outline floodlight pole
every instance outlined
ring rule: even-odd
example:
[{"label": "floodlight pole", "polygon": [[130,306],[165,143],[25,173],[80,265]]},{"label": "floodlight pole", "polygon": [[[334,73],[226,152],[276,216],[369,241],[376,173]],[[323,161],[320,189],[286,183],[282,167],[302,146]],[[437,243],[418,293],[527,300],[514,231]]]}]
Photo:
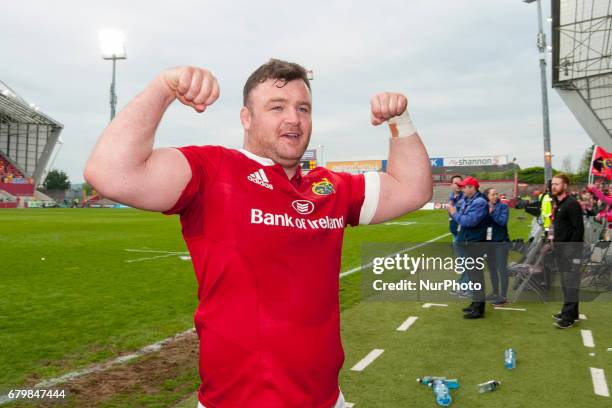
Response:
[{"label": "floodlight pole", "polygon": [[110,87],[110,110],[111,108],[110,118],[111,122],[114,119],[116,111],[117,97],[115,90],[116,76],[116,62],[117,58],[113,56],[112,61],[112,79]]},{"label": "floodlight pole", "polygon": [[117,30],[110,29],[100,30],[100,42],[102,54],[102,58],[106,60],[112,60],[112,78],[110,86],[110,122],[114,119],[116,111],[117,95],[115,90],[116,86],[116,64],[118,59],[127,59],[124,43],[125,39],[123,33]]},{"label": "floodlight pole", "polygon": [[119,55],[113,54],[110,56],[103,56],[103,59],[112,60],[112,78],[110,88],[110,122],[114,119],[116,111],[117,99],[117,95],[115,90],[116,84],[116,64],[117,60],[123,59],[127,59],[126,54]]},{"label": "floodlight pole", "polygon": [[324,150],[325,146],[321,144],[319,146],[318,144],[319,156],[320,156],[319,159],[320,161],[316,164],[322,167],[325,167],[324,154]]},{"label": "floodlight pole", "polygon": [[531,3],[536,1],[537,5],[538,21],[538,25],[539,29],[537,39],[537,45],[539,52],[539,56],[542,102],[543,135],[544,149],[544,163],[545,183],[552,179],[552,155],[551,148],[550,127],[549,114],[546,69],[546,53],[547,49],[546,38],[543,28],[541,4],[541,0],[522,0],[526,3]]}]

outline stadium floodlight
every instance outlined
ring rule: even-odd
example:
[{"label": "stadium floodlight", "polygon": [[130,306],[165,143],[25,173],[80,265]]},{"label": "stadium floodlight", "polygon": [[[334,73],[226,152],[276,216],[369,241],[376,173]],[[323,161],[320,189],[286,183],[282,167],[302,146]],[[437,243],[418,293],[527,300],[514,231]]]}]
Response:
[{"label": "stadium floodlight", "polygon": [[114,118],[117,101],[117,96],[115,92],[116,72],[116,61],[120,59],[127,59],[127,56],[125,48],[125,35],[120,30],[112,29],[102,29],[99,33],[100,46],[103,60],[112,60],[113,64],[112,69],[112,79],[110,89],[110,102],[111,112],[110,116],[111,122]]},{"label": "stadium floodlight", "polygon": [[104,29],[99,32],[100,47],[103,59],[126,59],[127,57],[125,49],[125,34],[119,30],[113,29]]},{"label": "stadium floodlight", "polygon": [[547,52],[546,36],[543,30],[541,0],[523,0],[524,3],[530,3],[537,2],[538,27],[537,46],[539,51],[541,87],[542,105],[543,135],[544,153],[544,163],[545,183],[552,178],[551,148],[550,135],[550,128],[546,71],[546,50]]}]

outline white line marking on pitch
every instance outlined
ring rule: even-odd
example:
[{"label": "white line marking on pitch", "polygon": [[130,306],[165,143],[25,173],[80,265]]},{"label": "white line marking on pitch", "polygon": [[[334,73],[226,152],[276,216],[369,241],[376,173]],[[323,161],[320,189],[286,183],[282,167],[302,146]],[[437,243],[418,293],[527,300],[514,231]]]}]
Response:
[{"label": "white line marking on pitch", "polygon": [[386,225],[396,225],[407,226],[417,224],[417,222],[387,222],[383,224]]},{"label": "white line marking on pitch", "polygon": [[591,375],[595,394],[598,395],[609,397],[610,395],[606,380],[604,370],[602,369],[590,367]]},{"label": "white line marking on pitch", "polygon": [[353,408],[355,404],[348,402],[346,402],[345,405],[346,408]]},{"label": "white line marking on pitch", "polygon": [[407,331],[410,326],[419,318],[414,316],[409,316],[396,330],[399,331]]},{"label": "white line marking on pitch", "polygon": [[385,351],[382,349],[374,349],[360,361],[351,368],[352,371],[362,371],[377,358]]},{"label": "white line marking on pitch", "polygon": [[136,249],[125,249],[125,251],[132,252],[152,253],[171,254],[188,254],[188,252],[182,251],[179,252],[175,251],[166,251],[156,250]]},{"label": "white line marking on pitch", "polygon": [[139,258],[135,259],[126,260],[125,262],[130,263],[156,259],[170,257],[174,256],[179,255],[181,259],[186,260],[183,259],[185,254],[188,254],[188,252],[180,251],[182,252],[172,251],[151,250],[143,249],[125,249],[125,251],[130,252],[148,253],[161,254],[156,256]]},{"label": "white line marking on pitch", "polygon": [[[152,344],[145,346],[133,353],[121,356],[107,362],[98,364],[95,364],[81,370],[74,371],[58,377],[45,380],[33,386],[34,389],[42,389],[49,388],[68,381],[91,373],[104,371],[116,365],[121,364],[134,359],[153,352],[159,351],[164,345],[173,340],[177,340],[190,334],[196,331],[193,328],[177,334]],[[0,395],[0,405],[13,400],[8,398],[8,395]]]},{"label": "white line marking on pitch", "polygon": [[[445,234],[441,235],[425,242],[402,250],[391,254],[386,255],[387,257],[395,255],[404,253],[424,246],[430,243],[434,242],[443,238],[450,235],[450,232]],[[368,263],[341,273],[338,278],[342,278],[348,276],[365,268],[373,265],[373,261]]]},{"label": "white line marking on pitch", "polygon": [[583,314],[579,314],[579,319],[582,320],[587,320],[587,316]]},{"label": "white line marking on pitch", "polygon": [[502,307],[494,307],[495,310],[503,310],[520,311],[526,311],[528,310],[524,308],[520,308]]},{"label": "white line marking on pitch", "polygon": [[592,348],[595,347],[595,346],[591,330],[581,330],[581,333],[583,341],[584,346]]},{"label": "white line marking on pitch", "polygon": [[445,307],[449,306],[446,304],[428,303],[424,303],[422,306],[422,308],[429,308],[433,306],[440,307]]},{"label": "white line marking on pitch", "polygon": [[162,255],[151,257],[140,258],[127,260],[124,262],[130,263],[135,262],[139,262],[147,260],[151,260],[155,259],[171,257],[176,256],[175,254],[168,254],[166,255]]}]

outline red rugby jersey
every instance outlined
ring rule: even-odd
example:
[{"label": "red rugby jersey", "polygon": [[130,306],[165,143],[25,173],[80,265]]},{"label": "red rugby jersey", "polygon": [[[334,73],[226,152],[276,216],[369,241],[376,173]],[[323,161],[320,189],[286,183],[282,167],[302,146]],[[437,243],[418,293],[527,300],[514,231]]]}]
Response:
[{"label": "red rugby jersey", "polygon": [[370,222],[375,211],[379,193],[379,174],[354,175],[338,173],[319,167],[303,176],[299,170],[290,181],[281,166],[244,150],[236,150],[215,146],[190,146],[179,148],[190,164],[192,177],[175,205],[164,214],[180,213],[183,235],[192,259],[198,283],[199,302],[194,319],[200,342],[199,370],[202,382],[198,394],[199,401],[208,408],[244,407],[259,408],[333,407],[339,395],[338,374],[344,359],[340,336],[338,286],[344,226]]}]

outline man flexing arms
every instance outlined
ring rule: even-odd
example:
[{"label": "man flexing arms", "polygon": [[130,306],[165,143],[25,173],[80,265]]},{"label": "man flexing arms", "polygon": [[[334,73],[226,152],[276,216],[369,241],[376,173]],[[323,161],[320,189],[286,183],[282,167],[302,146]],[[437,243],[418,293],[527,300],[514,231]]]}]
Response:
[{"label": "man flexing arms", "polygon": [[338,374],[344,359],[340,337],[338,287],[343,230],[346,225],[380,223],[418,209],[432,197],[432,179],[428,155],[406,112],[407,98],[399,93],[380,93],[371,98],[371,124],[379,125],[389,120],[392,129],[387,172],[356,175],[335,172],[319,167],[302,176],[299,163],[312,135],[312,99],[306,71],[300,65],[272,59],[253,72],[245,84],[240,118],[244,131],[244,148],[238,150],[217,146],[189,146],[177,148],[153,148],[155,131],[167,107],[176,99],[202,113],[219,98],[219,84],[209,70],[193,67],[179,67],[162,72],[116,116],[104,131],[85,166],[85,179],[103,196],[137,208],[180,215],[184,239],[191,254],[198,283],[199,304],[194,317],[200,344],[200,374],[202,382],[198,395],[199,404],[208,408],[241,407],[344,407],[344,401],[338,387]]}]

